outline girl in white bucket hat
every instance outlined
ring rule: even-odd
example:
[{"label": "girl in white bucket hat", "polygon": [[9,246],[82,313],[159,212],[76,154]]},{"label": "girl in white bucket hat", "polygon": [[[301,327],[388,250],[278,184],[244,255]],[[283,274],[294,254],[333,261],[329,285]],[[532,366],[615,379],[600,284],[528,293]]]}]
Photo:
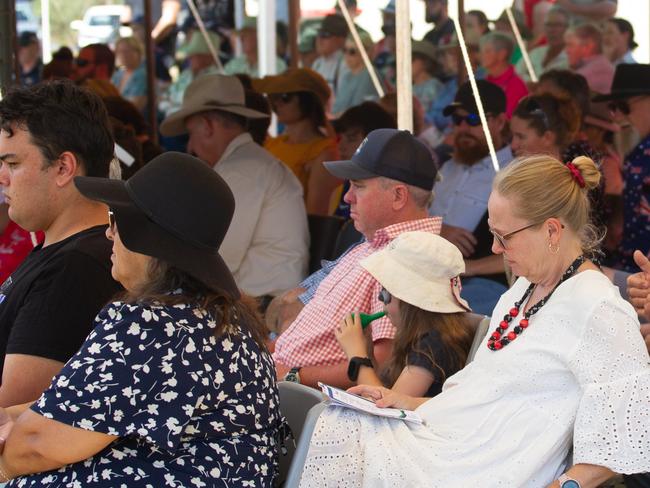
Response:
[{"label": "girl in white bucket hat", "polygon": [[368,348],[358,312],[347,316],[335,331],[337,339],[350,361],[348,373],[351,380],[359,383],[390,387],[394,390],[414,396],[431,397],[439,393],[445,379],[463,367],[473,338],[473,333],[466,323],[464,312],[470,311],[468,304],[460,295],[460,274],[466,270],[461,252],[451,243],[438,235],[419,231],[402,233],[385,248],[367,257],[359,263],[383,286],[380,297],[387,315],[396,328],[392,354],[381,371],[376,372],[367,354]]}]

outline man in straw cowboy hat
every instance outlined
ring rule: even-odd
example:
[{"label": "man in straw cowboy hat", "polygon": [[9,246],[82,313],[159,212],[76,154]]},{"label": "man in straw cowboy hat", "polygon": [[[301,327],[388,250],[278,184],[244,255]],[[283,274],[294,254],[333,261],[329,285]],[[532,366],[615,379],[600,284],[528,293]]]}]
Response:
[{"label": "man in straw cowboy hat", "polygon": [[187,88],[181,109],[166,118],[160,126],[161,133],[167,137],[187,133],[189,137],[187,150],[211,166],[227,182],[235,197],[236,206],[232,224],[221,248],[221,252],[239,287],[247,294],[258,297],[278,294],[300,282],[307,270],[309,236],[301,185],[291,171],[282,163],[253,141],[248,129],[248,120],[264,118],[269,115],[246,107],[244,87],[235,76],[211,74],[197,78]]},{"label": "man in straw cowboy hat", "polygon": [[[350,160],[325,163],[326,169],[339,178],[350,180],[351,186],[344,199],[350,205],[350,214],[356,228],[366,239],[349,250],[332,266],[327,266],[300,284],[305,288],[296,289],[287,300],[289,307],[292,301],[306,304],[276,341],[274,357],[278,376],[313,386],[319,381],[342,387],[352,385],[347,375],[348,362],[345,354],[337,342],[334,332],[343,317],[354,311],[369,313],[379,311],[383,307],[378,297],[381,285],[358,264],[361,259],[386,246],[401,233],[416,230],[438,234],[442,220],[438,217],[428,217],[427,212],[437,171],[429,150],[409,132],[392,129],[376,129],[367,136]],[[373,355],[379,365],[390,356],[394,334],[394,326],[385,317],[374,321],[370,327],[373,343]]]}]

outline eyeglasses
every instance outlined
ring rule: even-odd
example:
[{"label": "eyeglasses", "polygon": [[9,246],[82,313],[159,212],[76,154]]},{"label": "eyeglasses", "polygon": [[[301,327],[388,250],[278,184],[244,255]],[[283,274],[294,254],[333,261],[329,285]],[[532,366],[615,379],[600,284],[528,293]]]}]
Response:
[{"label": "eyeglasses", "polygon": [[608,103],[609,110],[613,113],[619,112],[625,115],[630,115],[630,106],[627,100],[615,100]]},{"label": "eyeglasses", "polygon": [[[489,230],[498,243],[503,249],[507,249],[506,241],[516,234],[523,231],[528,229],[542,224],[544,222],[537,222],[528,225],[516,230],[503,235],[498,234],[497,232],[490,228]],[[564,224],[561,224],[561,228],[565,228]]]},{"label": "eyeglasses", "polygon": [[116,229],[116,221],[114,213],[110,210],[108,210],[109,227],[112,233],[115,233]]},{"label": "eyeglasses", "polygon": [[385,288],[382,288],[378,296],[379,301],[386,305],[387,305],[391,302],[392,296]]},{"label": "eyeglasses", "polygon": [[79,67],[85,67],[90,64],[94,64],[94,61],[89,61],[91,60],[77,58],[76,60],[75,58],[75,64]]},{"label": "eyeglasses", "polygon": [[288,103],[292,100],[295,95],[295,93],[279,93],[275,94],[272,94],[268,97],[273,101],[280,101],[284,103]]},{"label": "eyeglasses", "polygon": [[462,116],[454,112],[451,116],[454,125],[459,126],[464,121],[471,127],[475,127],[481,125],[481,121],[478,114],[470,113],[466,116]]},{"label": "eyeglasses", "polygon": [[342,53],[353,56],[358,54],[358,52],[356,48],[344,48]]}]

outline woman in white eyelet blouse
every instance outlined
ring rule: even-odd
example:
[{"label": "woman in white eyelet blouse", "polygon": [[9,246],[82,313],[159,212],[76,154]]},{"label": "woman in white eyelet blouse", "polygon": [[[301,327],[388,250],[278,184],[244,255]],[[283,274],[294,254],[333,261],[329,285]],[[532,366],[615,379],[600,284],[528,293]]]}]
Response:
[{"label": "woman in white eyelet blouse", "polygon": [[[650,361],[633,307],[621,298],[619,292],[590,260],[580,258],[589,248],[587,191],[598,184],[599,172],[590,158],[579,158],[566,165],[547,156],[532,156],[514,162],[497,175],[489,205],[489,224],[495,236],[493,251],[501,255],[520,279],[502,296],[493,313],[490,330],[471,364],[447,380],[440,395],[432,399],[419,399],[396,394],[385,388],[359,386],[352,390],[377,400],[377,405],[416,408],[427,424],[422,426],[391,419],[370,416],[331,406],[322,414],[315,429],[301,481],[304,487],[527,487],[595,487],[617,473],[650,472]],[[506,330],[495,330],[510,315]],[[567,464],[567,456],[573,448],[572,465]]]}]

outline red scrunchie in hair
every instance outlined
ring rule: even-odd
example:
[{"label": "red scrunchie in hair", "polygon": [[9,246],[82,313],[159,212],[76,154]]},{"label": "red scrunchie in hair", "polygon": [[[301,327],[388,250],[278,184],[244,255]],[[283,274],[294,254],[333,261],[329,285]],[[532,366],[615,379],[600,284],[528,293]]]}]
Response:
[{"label": "red scrunchie in hair", "polygon": [[584,179],[580,171],[573,163],[569,162],[565,164],[572,174],[573,180],[574,178],[581,188],[585,188],[586,184]]}]

